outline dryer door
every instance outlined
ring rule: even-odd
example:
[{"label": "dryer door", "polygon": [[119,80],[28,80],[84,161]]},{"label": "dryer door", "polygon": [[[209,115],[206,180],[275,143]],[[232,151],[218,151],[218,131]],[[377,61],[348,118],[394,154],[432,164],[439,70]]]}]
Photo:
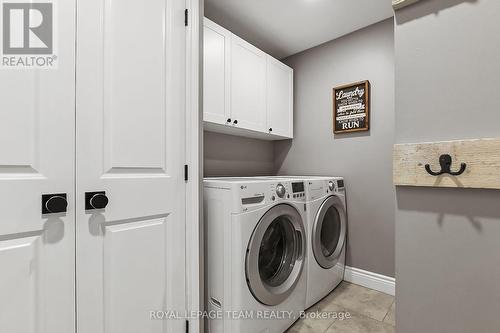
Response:
[{"label": "dryer door", "polygon": [[332,268],[336,264],[341,253],[345,242],[347,225],[345,208],[340,198],[336,196],[330,196],[321,205],[316,215],[313,226],[312,235],[312,247],[315,259],[320,266],[326,269]]},{"label": "dryer door", "polygon": [[305,250],[305,230],[301,216],[297,210],[288,204],[278,204],[265,213],[255,228],[247,248],[246,261],[246,276],[248,285],[255,298],[263,304],[273,306],[282,303],[293,291],[300,278],[304,264]]}]

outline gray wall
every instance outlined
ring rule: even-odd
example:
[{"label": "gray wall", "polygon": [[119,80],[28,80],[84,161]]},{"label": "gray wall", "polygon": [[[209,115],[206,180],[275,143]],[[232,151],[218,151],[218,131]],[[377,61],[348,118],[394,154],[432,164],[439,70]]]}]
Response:
[{"label": "gray wall", "polygon": [[204,132],[204,177],[223,176],[249,176],[274,175],[274,155],[272,142],[235,136],[209,132]]},{"label": "gray wall", "polygon": [[[295,99],[294,140],[275,143],[276,173],[281,174],[314,175],[340,175],[345,177],[347,186],[349,225],[347,265],[394,277],[394,217],[395,195],[392,183],[392,149],[394,141],[394,45],[393,20],[389,19],[315,48],[300,53],[284,60],[294,69]],[[359,134],[333,134],[332,95],[332,87],[368,79],[371,83],[371,131]]]},{"label": "gray wall", "polygon": [[[404,333],[439,332],[443,333],[499,332],[500,325],[500,191],[455,189],[401,188],[397,190],[396,224],[397,332]],[[396,140],[400,143],[500,136],[500,112],[497,99],[500,73],[499,57],[500,51],[500,2],[496,0],[423,0],[396,13]]]}]

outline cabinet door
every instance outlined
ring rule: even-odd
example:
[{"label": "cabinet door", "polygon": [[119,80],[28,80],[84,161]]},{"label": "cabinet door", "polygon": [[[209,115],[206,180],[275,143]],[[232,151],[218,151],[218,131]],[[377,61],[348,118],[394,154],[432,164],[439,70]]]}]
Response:
[{"label": "cabinet door", "polygon": [[293,70],[289,67],[273,58],[269,56],[267,58],[267,123],[268,131],[273,134],[289,138],[293,138]]},{"label": "cabinet door", "polygon": [[231,33],[213,22],[205,18],[204,21],[204,48],[203,52],[204,68],[204,121],[207,121],[220,124],[226,124],[230,116],[230,62],[231,40]]},{"label": "cabinet door", "polygon": [[[54,18],[49,21],[57,25],[53,37],[58,41],[54,53],[57,57],[58,67],[53,69],[0,69],[0,298],[0,333],[70,333],[75,331],[75,300],[74,296],[75,266],[75,209],[74,205],[75,107],[75,0],[57,1],[57,9],[44,10],[42,14],[36,9],[28,10],[23,3],[16,9],[10,10],[3,5],[4,17],[21,18],[25,17],[46,20],[50,12]],[[63,195],[55,199],[47,206],[60,213],[42,214],[42,194],[65,194],[67,203],[66,213],[57,208],[65,209]],[[37,37],[28,28],[17,30],[21,45],[27,46]],[[52,203],[62,204],[55,208]]]},{"label": "cabinet door", "polygon": [[[186,29],[184,23],[185,2],[177,0],[151,0],[147,1],[125,0],[78,0],[77,125],[77,300],[77,332],[82,333],[172,333],[185,331],[185,320],[155,320],[150,318],[150,311],[161,310],[184,314],[186,308],[185,261],[185,184],[183,175],[185,160],[185,145]],[[110,202],[103,210],[86,207],[86,192],[104,191]]]},{"label": "cabinet door", "polygon": [[252,45],[233,34],[232,39],[231,62],[231,116],[234,126],[251,130],[263,132],[267,132],[266,128],[266,54]]}]

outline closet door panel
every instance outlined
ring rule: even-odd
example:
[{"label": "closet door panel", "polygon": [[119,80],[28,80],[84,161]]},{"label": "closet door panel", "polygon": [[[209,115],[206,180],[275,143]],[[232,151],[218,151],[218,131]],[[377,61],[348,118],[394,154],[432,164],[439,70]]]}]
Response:
[{"label": "closet door panel", "polygon": [[[186,328],[183,320],[150,320],[150,311],[161,310],[185,312],[185,184],[183,175],[185,160],[185,124],[186,28],[184,24],[185,2],[174,0],[153,0],[145,2],[130,0],[86,0],[79,2],[79,24],[77,120],[77,262],[78,329],[80,333],[133,333],[180,332]],[[89,193],[104,191],[109,201],[105,207],[88,206]]]},{"label": "closet door panel", "polygon": [[[75,0],[57,2],[52,9],[53,39],[57,41],[57,47],[53,51],[57,58],[57,68],[46,68],[0,69],[0,272],[0,331],[20,333],[74,333],[75,307],[74,289],[75,251],[74,163],[75,125]],[[62,205],[54,207],[49,203],[52,213],[43,211],[44,203],[41,197],[45,194],[60,194],[56,201]],[[30,19],[36,10],[15,9]],[[2,6],[3,17],[12,16],[6,6]],[[32,43],[26,29],[24,43]],[[46,11],[38,18],[47,19],[48,12]],[[64,200],[68,205],[64,209]]]}]

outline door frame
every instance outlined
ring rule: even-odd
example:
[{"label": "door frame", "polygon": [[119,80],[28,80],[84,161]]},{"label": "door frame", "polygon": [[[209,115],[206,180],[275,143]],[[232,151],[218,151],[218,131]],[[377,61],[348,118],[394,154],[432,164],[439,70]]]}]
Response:
[{"label": "door frame", "polygon": [[[186,0],[186,7],[189,12],[187,31],[186,76],[186,163],[189,167],[189,175],[186,187],[186,277],[187,297],[186,302],[188,313],[197,313],[204,310],[203,267],[203,236],[201,224],[203,214],[200,203],[202,201],[201,180],[203,179],[202,170],[203,137],[202,132],[203,127],[201,123],[203,111],[202,85],[203,75],[202,53],[203,47],[202,28],[204,13],[204,0]],[[188,319],[191,333],[203,333],[203,321],[198,317]]]}]

